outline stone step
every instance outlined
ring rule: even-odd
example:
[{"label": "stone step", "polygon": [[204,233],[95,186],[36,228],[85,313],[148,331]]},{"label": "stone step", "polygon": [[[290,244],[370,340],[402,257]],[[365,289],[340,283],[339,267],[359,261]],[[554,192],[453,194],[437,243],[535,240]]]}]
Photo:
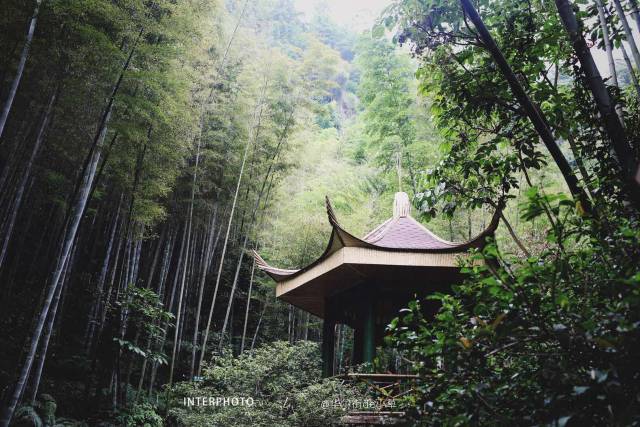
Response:
[{"label": "stone step", "polygon": [[341,424],[349,426],[366,426],[389,425],[401,426],[406,425],[405,412],[376,411],[370,412],[358,411],[360,412],[351,412],[341,418]]}]

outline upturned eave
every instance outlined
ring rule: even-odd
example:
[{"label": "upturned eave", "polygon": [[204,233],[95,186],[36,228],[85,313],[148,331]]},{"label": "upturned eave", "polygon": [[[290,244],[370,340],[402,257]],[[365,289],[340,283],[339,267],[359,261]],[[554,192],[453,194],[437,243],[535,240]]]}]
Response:
[{"label": "upturned eave", "polygon": [[[256,265],[276,282],[290,281],[328,260],[331,255],[343,248],[361,248],[384,253],[429,254],[450,254],[456,256],[464,255],[469,249],[483,247],[487,237],[493,235],[498,225],[501,213],[500,209],[496,210],[488,227],[475,237],[465,242],[448,242],[434,235],[438,239],[443,242],[443,247],[435,248],[395,248],[380,246],[357,237],[343,228],[339,223],[328,197],[326,197],[326,207],[328,219],[332,227],[331,234],[326,249],[315,261],[300,269],[283,269],[269,265],[255,250],[253,254],[256,261]],[[426,227],[425,231],[433,235]],[[388,221],[380,225],[383,227]],[[368,235],[376,231],[374,230]]]}]

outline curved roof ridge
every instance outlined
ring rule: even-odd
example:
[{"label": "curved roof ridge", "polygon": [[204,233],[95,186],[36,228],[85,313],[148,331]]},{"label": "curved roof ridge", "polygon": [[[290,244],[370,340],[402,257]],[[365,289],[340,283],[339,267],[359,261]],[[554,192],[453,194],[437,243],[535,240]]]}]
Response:
[{"label": "curved roof ridge", "polygon": [[[374,244],[382,239],[386,235],[393,225],[393,224],[398,222],[399,217],[392,217],[387,220],[373,230],[361,239],[369,243]],[[374,233],[378,233],[377,235]]]},{"label": "curved roof ridge", "polygon": [[343,247],[360,247],[391,251],[421,253],[435,253],[462,252],[473,247],[479,247],[484,243],[484,239],[495,231],[498,226],[503,206],[498,204],[488,227],[476,236],[464,242],[451,242],[440,238],[410,215],[404,216],[416,224],[430,236],[444,245],[446,247],[387,247],[364,240],[369,236],[386,225],[386,228],[375,241],[379,241],[391,227],[393,218],[386,221],[375,229],[362,239],[354,236],[339,225],[335,213],[328,197],[325,197],[326,208],[329,221],[332,226],[332,232],[327,246],[323,253],[314,261],[305,267],[298,269],[281,269],[269,265],[257,252],[253,251],[253,255],[259,268],[264,271],[276,281],[281,281],[299,275],[320,263],[330,255]]},{"label": "curved roof ridge", "polygon": [[336,226],[340,227],[336,217],[335,212],[331,204],[329,197],[325,194],[325,204],[326,210],[330,224]]},{"label": "curved roof ridge", "polygon": [[276,281],[280,281],[304,272],[319,263],[329,255],[334,252],[345,246],[344,242],[339,233],[339,230],[344,232],[338,222],[334,211],[328,196],[325,196],[325,206],[329,222],[332,226],[332,231],[327,246],[321,255],[313,262],[306,266],[296,270],[281,269],[270,265],[255,251],[253,251],[254,258],[259,269],[264,271]]},{"label": "curved roof ridge", "polygon": [[433,232],[429,229],[423,224],[416,220],[413,216],[409,215],[408,214],[407,218],[417,225],[431,237],[440,242],[441,243],[452,246],[456,246],[461,244],[465,242],[459,242],[449,241],[440,237]]},{"label": "curved roof ridge", "polygon": [[392,220],[394,218],[389,218],[382,223],[377,226],[366,234],[366,235],[362,237],[363,240],[367,240],[368,238],[379,230]]},{"label": "curved roof ridge", "polygon": [[266,272],[268,274],[275,280],[281,280],[286,278],[299,272],[301,270],[291,269],[285,269],[274,267],[268,264],[259,254],[256,250],[252,250],[252,255],[259,269]]}]

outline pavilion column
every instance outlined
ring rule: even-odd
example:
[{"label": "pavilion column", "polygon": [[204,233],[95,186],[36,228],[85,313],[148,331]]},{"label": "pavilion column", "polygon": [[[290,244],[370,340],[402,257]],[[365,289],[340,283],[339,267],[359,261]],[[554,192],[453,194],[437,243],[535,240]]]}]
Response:
[{"label": "pavilion column", "polygon": [[[333,375],[334,371],[334,360],[335,338],[335,327],[336,323],[333,315],[327,307],[326,307],[323,325],[322,357],[323,361],[323,377],[329,377]],[[325,303],[325,307],[329,306]]]},{"label": "pavilion column", "polygon": [[370,296],[364,300],[363,332],[363,362],[368,363],[372,363],[375,356],[375,302],[374,297]]},{"label": "pavilion column", "polygon": [[353,344],[353,359],[352,364],[361,364],[363,361],[363,329],[361,325],[354,327]]}]

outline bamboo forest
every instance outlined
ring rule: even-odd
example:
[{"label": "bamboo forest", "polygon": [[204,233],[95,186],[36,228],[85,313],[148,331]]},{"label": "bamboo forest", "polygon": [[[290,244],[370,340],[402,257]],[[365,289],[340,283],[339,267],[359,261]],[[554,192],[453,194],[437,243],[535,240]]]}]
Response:
[{"label": "bamboo forest", "polygon": [[640,426],[640,11],[637,0],[0,0],[0,427],[219,426]]}]

